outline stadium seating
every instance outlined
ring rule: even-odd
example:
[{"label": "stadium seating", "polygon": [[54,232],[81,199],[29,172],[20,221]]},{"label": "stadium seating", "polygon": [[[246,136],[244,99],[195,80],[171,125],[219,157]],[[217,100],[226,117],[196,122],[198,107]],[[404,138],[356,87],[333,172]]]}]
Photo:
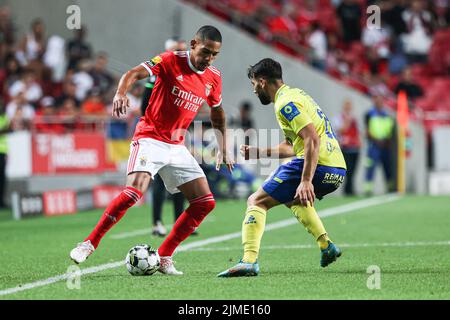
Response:
[{"label": "stadium seating", "polygon": [[[427,128],[444,123],[450,123],[450,82],[449,78],[450,66],[450,29],[448,26],[434,31],[427,63],[416,63],[410,65],[414,81],[424,89],[424,96],[417,99],[412,106],[425,112],[432,111],[439,111],[444,120],[438,121],[423,119]],[[238,25],[241,19],[247,18],[253,14],[259,9],[264,8],[274,16],[281,17],[283,4],[294,5],[298,10],[296,22],[300,34],[307,24],[317,21],[326,34],[341,34],[340,25],[335,8],[330,0],[318,0],[314,3],[316,10],[311,12],[311,3],[305,0],[277,1],[245,0],[227,0],[221,1],[221,6],[212,6],[209,1],[195,0],[185,0],[186,2],[195,3],[211,13]],[[344,74],[335,67],[330,67],[326,70],[327,74],[337,79],[342,83],[368,95],[370,84],[366,80],[363,75],[368,72],[367,49],[359,40],[349,44],[338,43],[344,53],[342,58],[349,66],[350,74]],[[275,34],[260,36],[256,37],[269,43],[274,47],[283,52],[297,58],[301,61],[308,62],[308,52],[297,41],[287,42],[285,38],[281,40]],[[393,93],[399,81],[399,75],[387,73],[387,63],[382,62],[381,66],[377,70],[383,73],[384,82]],[[367,6],[367,0],[356,0],[364,13]],[[395,109],[395,102],[392,97],[387,99],[386,104]],[[363,13],[360,27],[364,27],[366,18]],[[279,32],[274,28],[260,28],[271,32]]]}]

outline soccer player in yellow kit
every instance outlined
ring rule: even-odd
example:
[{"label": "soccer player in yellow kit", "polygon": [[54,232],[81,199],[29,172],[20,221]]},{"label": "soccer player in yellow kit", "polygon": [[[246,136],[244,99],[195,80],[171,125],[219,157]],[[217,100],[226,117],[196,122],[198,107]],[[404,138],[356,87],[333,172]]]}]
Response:
[{"label": "soccer player in yellow kit", "polygon": [[259,272],[259,265],[257,260],[261,241],[264,230],[267,211],[272,207],[283,204],[290,208],[295,216],[314,237],[317,242],[321,252],[320,266],[325,267],[341,256],[341,251],[330,239],[314,207],[314,198],[322,199],[325,195],[334,191],[342,184],[346,173],[346,164],[329,120],[314,100],[301,89],[290,87],[283,83],[281,64],[267,57],[248,69],[248,76],[255,92],[263,105],[267,105],[273,102],[277,120],[285,136],[285,141],[275,147],[263,149],[246,145],[241,146],[241,151],[246,159],[263,157],[278,158],[287,158],[296,156],[293,160],[279,167],[248,200],[248,206],[242,226],[242,240],[244,248],[244,255],[238,264],[217,275],[221,277],[256,276]]}]

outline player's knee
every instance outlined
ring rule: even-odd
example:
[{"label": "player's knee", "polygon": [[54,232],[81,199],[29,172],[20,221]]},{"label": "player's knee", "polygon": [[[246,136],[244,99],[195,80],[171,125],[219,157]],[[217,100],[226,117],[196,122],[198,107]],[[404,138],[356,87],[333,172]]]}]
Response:
[{"label": "player's knee", "polygon": [[256,192],[249,196],[249,197],[247,200],[247,206],[257,206],[262,207],[260,206],[265,206],[263,202],[264,199],[261,198],[257,192]]},{"label": "player's knee", "polygon": [[143,193],[146,192],[150,179],[150,175],[147,173],[137,173],[130,177],[129,177],[127,185],[132,187],[138,190]]},{"label": "player's knee", "polygon": [[247,200],[247,205],[248,207],[251,206],[255,205],[256,195],[256,193],[254,193],[250,195]]},{"label": "player's knee", "polygon": [[205,207],[205,211],[209,212],[208,213],[214,210],[215,206],[216,206],[216,202],[214,198],[204,203]]},{"label": "player's knee", "polygon": [[186,211],[186,212],[194,218],[199,225],[203,220],[215,207],[216,203],[213,197],[212,199],[205,201],[190,204],[190,205]]}]

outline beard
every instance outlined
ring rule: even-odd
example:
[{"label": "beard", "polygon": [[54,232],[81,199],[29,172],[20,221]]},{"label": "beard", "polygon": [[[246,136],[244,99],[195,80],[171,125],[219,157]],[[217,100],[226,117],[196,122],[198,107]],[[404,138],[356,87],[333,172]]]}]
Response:
[{"label": "beard", "polygon": [[258,97],[260,101],[263,105],[267,105],[271,103],[271,101],[270,96],[262,92],[258,94]]}]

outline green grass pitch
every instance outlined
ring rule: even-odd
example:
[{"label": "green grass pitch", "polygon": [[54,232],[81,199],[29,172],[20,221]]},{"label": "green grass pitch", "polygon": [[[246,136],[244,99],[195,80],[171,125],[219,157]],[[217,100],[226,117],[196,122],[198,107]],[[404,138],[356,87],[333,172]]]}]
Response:
[{"label": "green grass pitch", "polygon": [[[2,291],[64,274],[72,264],[68,257],[70,250],[92,230],[102,211],[96,210],[68,216],[48,218],[43,217],[17,221],[10,220],[5,212],[0,214],[0,299],[203,299],[404,299],[450,299],[450,197],[404,196],[398,200],[323,218],[327,230],[336,244],[342,245],[343,255],[337,262],[324,269],[319,266],[319,252],[312,238],[300,224],[294,224],[268,231],[264,235],[259,259],[261,270],[259,277],[222,279],[215,275],[237,262],[242,254],[241,240],[239,236],[220,242],[203,245],[175,254],[176,267],[186,274],[181,277],[168,277],[160,274],[144,277],[133,277],[121,266],[81,276],[80,289],[69,289],[65,280],[10,294],[1,294]],[[151,227],[151,216],[149,206],[130,209],[126,216],[106,235],[97,251],[81,266],[82,270],[104,264],[123,260],[129,248],[136,244],[145,242],[157,247],[163,239],[141,233],[133,236],[126,233]],[[196,242],[218,236],[240,232],[246,201],[219,201],[214,212],[210,214],[198,230],[201,235],[188,238],[183,244]],[[317,204],[318,211],[341,206],[362,199],[329,197]],[[282,206],[268,212],[267,224],[293,218],[289,210]],[[371,274],[367,272],[369,266],[378,266],[380,270],[380,289],[368,289],[367,282]],[[166,203],[164,214],[165,223],[172,223],[172,206]]]}]

